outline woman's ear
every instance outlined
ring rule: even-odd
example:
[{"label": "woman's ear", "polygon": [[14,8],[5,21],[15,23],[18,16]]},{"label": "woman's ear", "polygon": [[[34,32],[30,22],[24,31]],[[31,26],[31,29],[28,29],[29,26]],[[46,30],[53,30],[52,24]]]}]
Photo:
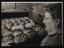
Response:
[{"label": "woman's ear", "polygon": [[56,25],[58,25],[60,21],[61,20],[57,19],[55,21]]}]

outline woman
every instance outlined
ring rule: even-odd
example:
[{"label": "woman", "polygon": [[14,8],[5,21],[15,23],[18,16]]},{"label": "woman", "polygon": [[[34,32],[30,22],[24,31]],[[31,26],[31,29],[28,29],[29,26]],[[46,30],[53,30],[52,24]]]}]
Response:
[{"label": "woman", "polygon": [[60,3],[58,4],[52,4],[47,7],[46,6],[45,12],[45,16],[43,22],[43,24],[44,22],[46,26],[45,30],[46,29],[48,34],[46,38],[42,41],[41,46],[61,46],[62,44],[62,25],[61,27],[62,23],[62,18],[61,11],[62,13],[61,8],[61,4]]}]

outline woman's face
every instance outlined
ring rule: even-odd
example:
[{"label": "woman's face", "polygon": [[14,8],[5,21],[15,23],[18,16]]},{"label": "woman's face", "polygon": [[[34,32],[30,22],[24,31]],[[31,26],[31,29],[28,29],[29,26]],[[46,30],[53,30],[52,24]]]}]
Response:
[{"label": "woman's face", "polygon": [[46,30],[50,30],[54,28],[55,27],[55,23],[50,13],[49,12],[45,12],[45,16],[43,22],[43,24],[44,22],[46,26]]}]

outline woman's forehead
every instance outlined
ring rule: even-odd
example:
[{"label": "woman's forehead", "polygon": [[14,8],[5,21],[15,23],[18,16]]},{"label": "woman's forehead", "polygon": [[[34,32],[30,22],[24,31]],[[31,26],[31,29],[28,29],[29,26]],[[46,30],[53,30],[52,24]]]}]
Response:
[{"label": "woman's forehead", "polygon": [[50,18],[52,18],[52,16],[49,12],[45,12],[45,17]]}]

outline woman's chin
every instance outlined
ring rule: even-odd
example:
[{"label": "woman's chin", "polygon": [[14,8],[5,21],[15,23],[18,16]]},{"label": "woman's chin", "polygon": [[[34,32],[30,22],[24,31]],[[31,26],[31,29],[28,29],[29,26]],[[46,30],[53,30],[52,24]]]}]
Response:
[{"label": "woman's chin", "polygon": [[50,29],[46,27],[45,29],[48,31]]},{"label": "woman's chin", "polygon": [[51,31],[52,28],[51,28],[48,27],[44,29],[48,31],[48,32]]}]

